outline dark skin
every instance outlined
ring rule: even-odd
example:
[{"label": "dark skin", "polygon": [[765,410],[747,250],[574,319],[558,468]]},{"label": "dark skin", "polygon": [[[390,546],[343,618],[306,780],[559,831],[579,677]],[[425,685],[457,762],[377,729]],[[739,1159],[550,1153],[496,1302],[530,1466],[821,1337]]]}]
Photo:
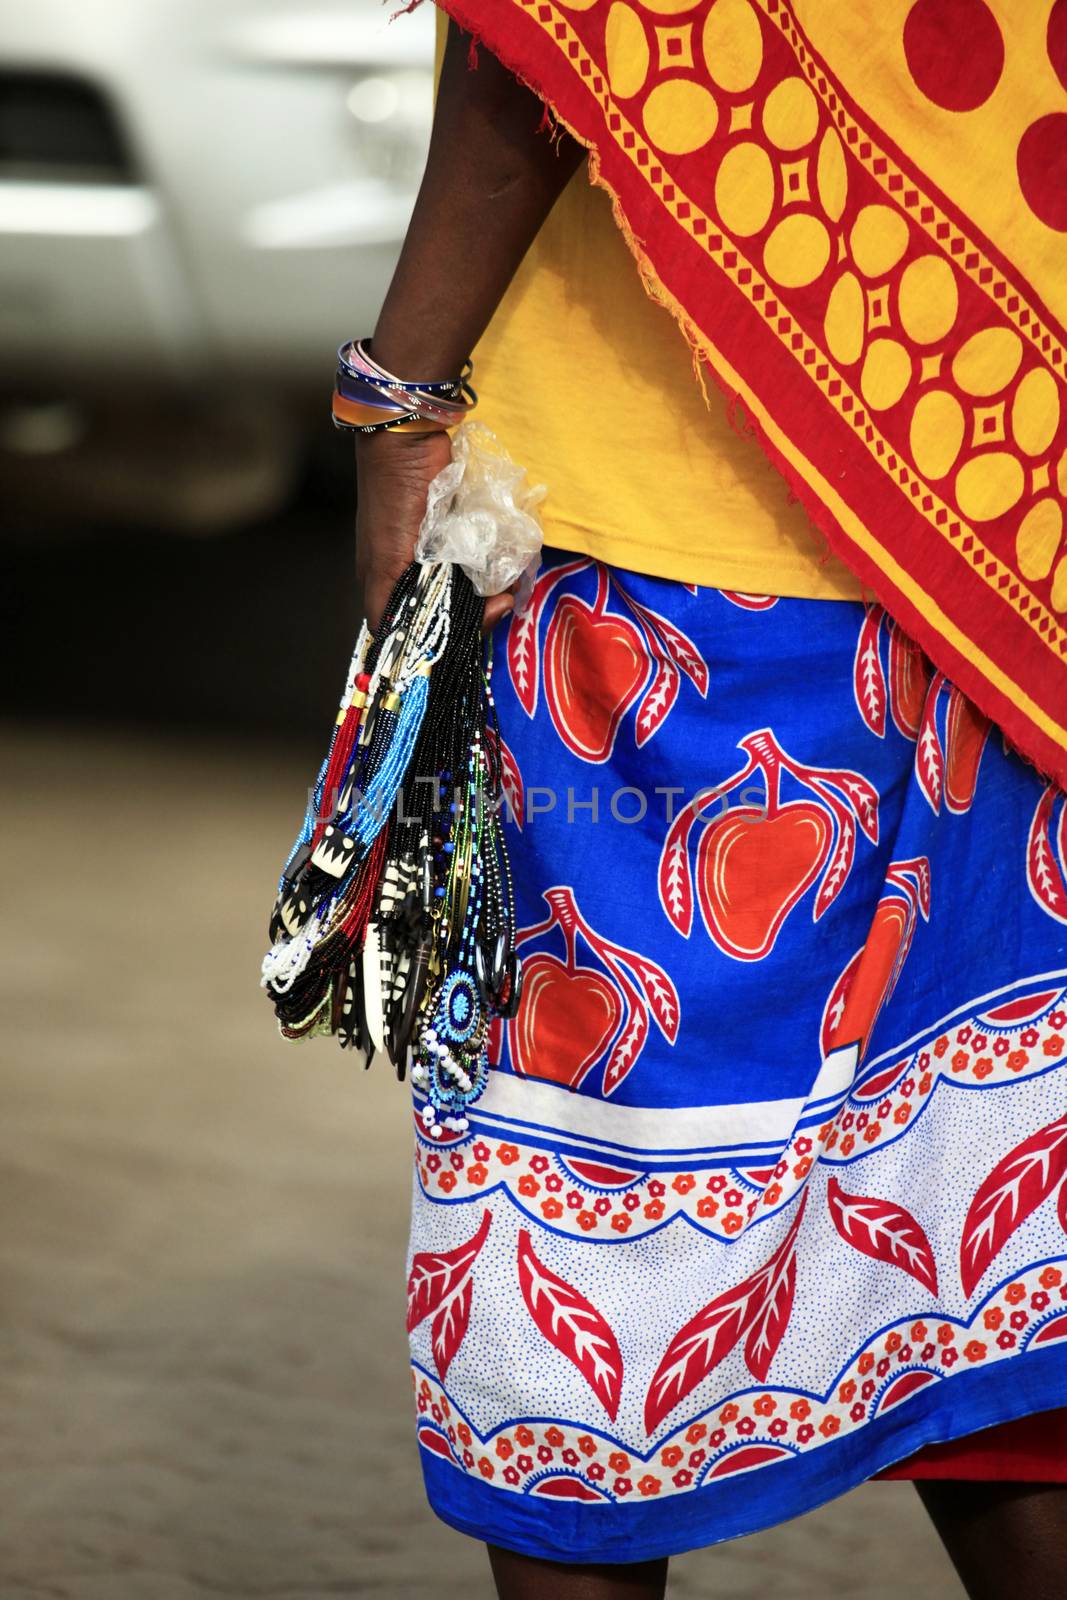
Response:
[{"label": "dark skin", "polygon": [[1026,1600],[1061,1600],[1067,1589],[1067,1485],[926,1480],[915,1485],[970,1600],[1005,1600],[1008,1596],[1026,1594]]},{"label": "dark skin", "polygon": [[519,1555],[494,1546],[488,1546],[489,1560],[498,1595],[503,1600],[661,1600],[666,1591],[668,1564],[666,1559],[644,1563],[613,1565],[559,1564]]},{"label": "dark skin", "polygon": [[[453,377],[477,344],[523,257],[585,154],[567,134],[551,135],[543,125],[543,105],[482,48],[472,71],[466,38],[453,27],[449,31],[425,176],[400,258],[374,333],[374,354],[383,367],[405,380]],[[929,1481],[917,1487],[971,1600],[1058,1600],[1067,1590],[1067,1486]],[[357,565],[368,620],[374,628],[392,585],[411,559],[429,483],[451,457],[445,432],[416,435],[388,432],[356,439],[358,480]],[[488,1546],[491,1569],[500,1600],[663,1600],[668,1561],[613,1565],[556,1564]],[[489,628],[511,609],[510,595],[487,601],[486,624]]]},{"label": "dark skin", "polygon": [[[426,170],[401,255],[374,331],[374,357],[393,374],[431,380],[456,375],[481,336],[525,253],[584,155],[581,147],[566,135],[555,139],[542,127],[543,105],[483,50],[476,71],[469,64],[467,39],[453,28],[447,40]],[[410,434],[388,432],[356,437],[359,496],[357,523],[357,568],[369,624],[374,629],[393,583],[410,561],[430,481],[451,457],[447,433]],[[511,609],[510,595],[487,601],[485,626],[490,627]]]}]

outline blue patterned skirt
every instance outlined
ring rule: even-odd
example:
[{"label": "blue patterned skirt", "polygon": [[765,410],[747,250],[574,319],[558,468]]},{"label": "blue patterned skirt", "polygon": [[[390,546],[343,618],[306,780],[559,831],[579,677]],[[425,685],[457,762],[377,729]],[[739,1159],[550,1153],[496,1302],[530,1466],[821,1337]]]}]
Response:
[{"label": "blue patterned skirt", "polygon": [[1064,803],[877,607],[700,590],[551,551],[528,610],[497,640],[493,679],[503,735],[525,991],[518,1016],[495,1034],[489,1083],[465,1134],[430,1142],[418,1119],[409,1268],[409,1327],[419,1443],[430,1504],[446,1522],[481,1539],[552,1560],[626,1562],[680,1552],[778,1523],[837,1495],[925,1445],[1067,1402],[1067,823]]}]

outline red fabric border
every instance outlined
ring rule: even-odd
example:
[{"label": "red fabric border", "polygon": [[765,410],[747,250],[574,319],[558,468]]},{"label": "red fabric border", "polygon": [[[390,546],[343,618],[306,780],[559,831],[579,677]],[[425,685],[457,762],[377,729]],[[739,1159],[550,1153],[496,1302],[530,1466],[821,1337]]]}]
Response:
[{"label": "red fabric border", "polygon": [[[968,643],[991,658],[1006,678],[1056,721],[1067,722],[1067,667],[1033,630],[914,509],[910,498],[872,458],[853,428],[825,402],[753,307],[669,213],[608,134],[601,106],[578,73],[561,69],[561,54],[520,0],[439,0],[445,10],[545,99],[557,117],[594,151],[595,176],[612,191],[634,251],[694,326],[734,368],[794,447],[834,489],[913,581],[917,581]],[[904,594],[878,558],[862,548],[844,527],[817,487],[757,425],[760,442],[831,547],[933,660],[1039,769],[1067,788],[1067,749],[1034,721],[1008,691],[991,681],[984,668],[946,638],[937,621]],[[715,370],[713,354],[707,363],[718,384],[730,393],[728,375]]]}]

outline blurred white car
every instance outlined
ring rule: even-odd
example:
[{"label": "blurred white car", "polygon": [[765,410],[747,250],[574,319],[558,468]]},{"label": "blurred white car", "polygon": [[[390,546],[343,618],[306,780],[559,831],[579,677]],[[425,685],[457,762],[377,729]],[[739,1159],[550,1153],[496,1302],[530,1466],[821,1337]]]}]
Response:
[{"label": "blurred white car", "polygon": [[37,492],[82,492],[91,508],[108,505],[107,478],[136,515],[139,473],[159,501],[161,456],[173,478],[174,517],[157,504],[152,515],[179,523],[223,524],[265,508],[285,493],[306,442],[307,403],[326,418],[336,344],[371,327],[422,175],[431,114],[433,9],[429,2],[394,20],[377,0],[0,0],[0,472],[37,474]]}]

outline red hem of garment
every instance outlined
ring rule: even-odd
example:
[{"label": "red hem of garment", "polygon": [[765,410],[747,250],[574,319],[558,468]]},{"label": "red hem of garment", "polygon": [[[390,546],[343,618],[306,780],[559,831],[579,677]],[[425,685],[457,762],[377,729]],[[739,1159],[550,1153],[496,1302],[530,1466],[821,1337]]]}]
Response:
[{"label": "red hem of garment", "polygon": [[877,1475],[880,1479],[954,1479],[994,1481],[1067,1482],[1067,1407],[1034,1414],[943,1443],[932,1445]]}]

